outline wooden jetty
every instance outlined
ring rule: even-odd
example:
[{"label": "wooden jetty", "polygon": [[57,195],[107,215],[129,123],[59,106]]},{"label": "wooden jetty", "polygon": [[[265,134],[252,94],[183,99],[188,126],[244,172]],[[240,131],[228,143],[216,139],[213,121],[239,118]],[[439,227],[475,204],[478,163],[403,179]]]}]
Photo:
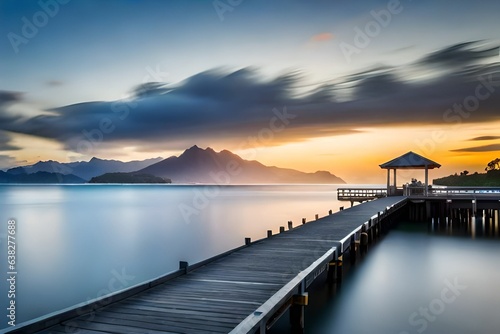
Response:
[{"label": "wooden jetty", "polygon": [[407,198],[401,196],[377,199],[327,216],[295,227],[289,222],[289,230],[273,235],[268,230],[268,237],[254,242],[247,239],[244,246],[198,264],[190,266],[182,261],[178,272],[153,280],[87,305],[34,321],[16,329],[11,333],[80,333],[84,334],[125,333],[265,333],[283,313],[289,310],[293,328],[301,332],[304,320],[304,308],[308,302],[307,287],[327,270],[330,281],[341,274],[340,266],[344,255],[355,258],[357,244],[371,239],[379,233],[385,221],[405,205]]}]

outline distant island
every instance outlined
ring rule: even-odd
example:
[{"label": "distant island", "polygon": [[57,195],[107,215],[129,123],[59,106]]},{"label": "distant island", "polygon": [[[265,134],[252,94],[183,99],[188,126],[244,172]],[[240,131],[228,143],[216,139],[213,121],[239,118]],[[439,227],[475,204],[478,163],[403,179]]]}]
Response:
[{"label": "distant island", "polygon": [[79,184],[86,183],[86,180],[72,174],[67,175],[60,173],[55,173],[43,172],[41,171],[30,174],[22,173],[24,174],[11,174],[7,172],[0,171],[0,184],[14,184],[18,183],[41,184],[53,183],[64,184]]},{"label": "distant island", "polygon": [[172,156],[166,159],[157,158],[140,161],[125,162],[92,158],[89,162],[83,161],[68,163],[62,163],[55,161],[41,161],[33,165],[12,168],[5,171],[0,171],[0,183],[170,183],[211,184],[268,184],[272,183],[281,184],[285,183],[324,184],[344,184],[345,181],[327,171],[319,171],[312,173],[307,173],[291,169],[268,166],[254,160],[246,160],[227,150],[217,152],[210,148],[202,149],[195,145],[188,149],[178,156]]},{"label": "distant island", "polygon": [[117,184],[158,184],[171,183],[171,179],[166,179],[149,174],[123,173],[107,173],[100,176],[94,177],[88,183],[94,183]]},{"label": "distant island", "polygon": [[446,177],[435,179],[433,180],[433,184],[437,185],[450,186],[493,186],[497,187],[500,186],[500,159],[498,158],[488,163],[485,169],[486,173],[475,173],[471,174],[466,170],[458,174],[451,175]]},{"label": "distant island", "polygon": [[478,173],[462,175],[452,175],[442,178],[434,179],[433,184],[437,185],[448,186],[496,186],[494,187],[500,186],[500,170],[495,170],[493,171],[489,171],[486,173]]}]

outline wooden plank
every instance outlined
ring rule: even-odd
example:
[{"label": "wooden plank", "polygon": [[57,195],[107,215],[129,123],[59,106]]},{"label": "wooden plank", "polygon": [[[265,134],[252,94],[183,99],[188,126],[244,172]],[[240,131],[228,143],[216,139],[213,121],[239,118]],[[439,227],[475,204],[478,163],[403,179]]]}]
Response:
[{"label": "wooden plank", "polygon": [[202,324],[196,324],[192,322],[186,323],[178,322],[173,319],[171,321],[141,316],[128,315],[127,317],[114,314],[113,315],[106,313],[107,314],[102,316],[98,315],[93,319],[93,322],[105,325],[117,325],[143,329],[148,330],[157,330],[166,332],[183,333],[204,334],[208,332],[227,333],[231,326],[223,326],[204,323]]},{"label": "wooden plank", "polygon": [[[173,332],[166,329],[159,329],[159,330],[151,328],[137,327],[129,325],[115,324],[110,324],[94,321],[87,321],[75,319],[70,322],[72,327],[76,329],[83,329],[103,332],[117,334],[142,334],[146,333],[151,334],[170,334],[181,333],[179,332]],[[189,332],[184,332],[187,334]]]},{"label": "wooden plank", "polygon": [[70,333],[87,334],[102,334],[107,332],[82,329],[75,330],[72,326],[71,328],[66,326],[61,325],[57,325],[57,326],[49,328],[49,329],[41,331],[36,333],[41,334],[53,334],[62,333],[66,334]]}]

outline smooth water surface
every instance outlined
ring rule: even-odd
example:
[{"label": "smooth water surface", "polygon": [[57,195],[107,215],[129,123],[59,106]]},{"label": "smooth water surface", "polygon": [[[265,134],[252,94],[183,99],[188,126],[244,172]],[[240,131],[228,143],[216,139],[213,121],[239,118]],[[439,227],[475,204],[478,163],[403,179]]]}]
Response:
[{"label": "smooth water surface", "polygon": [[421,230],[413,224],[403,224],[397,229],[392,231],[368,253],[366,257],[345,280],[337,295],[321,300],[332,293],[325,285],[312,295],[318,302],[306,311],[306,333],[319,334],[331,333],[382,334],[416,334],[420,333],[433,334],[500,333],[500,243],[498,239],[473,239],[469,237],[457,237],[428,235],[426,223],[421,223]]},{"label": "smooth water surface", "polygon": [[[6,262],[6,233],[8,219],[16,219],[17,265],[16,324],[120,290],[178,269],[179,261],[197,262],[242,245],[246,236],[255,240],[266,236],[266,231],[270,229],[275,233],[290,220],[296,225],[301,223],[302,217],[313,220],[315,214],[326,215],[330,209],[336,211],[344,204],[336,201],[336,185],[198,186],[164,185],[92,185],[62,186],[56,185],[38,186],[19,185],[15,186],[0,186],[0,236],[2,279],[0,283],[1,309],[7,308]],[[7,327],[7,318],[2,314],[0,328]]]}]

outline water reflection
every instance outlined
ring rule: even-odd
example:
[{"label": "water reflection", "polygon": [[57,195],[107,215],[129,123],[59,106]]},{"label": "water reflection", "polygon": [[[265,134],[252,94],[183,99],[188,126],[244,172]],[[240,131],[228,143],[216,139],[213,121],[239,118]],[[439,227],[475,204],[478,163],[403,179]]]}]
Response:
[{"label": "water reflection", "polygon": [[431,218],[428,224],[428,231],[433,234],[453,236],[466,236],[476,240],[477,237],[498,238],[499,234],[499,228],[498,213],[496,212],[492,215],[486,215],[470,216],[463,219],[437,218]]},{"label": "water reflection", "polygon": [[[339,293],[327,302],[316,302],[326,294],[331,294],[329,288],[322,286],[311,294],[312,307],[306,310],[306,333],[393,333],[398,334],[429,333],[435,334],[450,333],[494,333],[500,326],[500,303],[500,289],[492,288],[497,285],[500,278],[500,268],[496,265],[500,251],[499,241],[483,237],[491,234],[475,233],[475,241],[469,237],[452,237],[440,235],[436,229],[430,234],[426,223],[404,223],[396,230],[391,231],[379,244],[372,248],[362,263],[352,270],[345,280]],[[471,221],[468,229],[472,234],[475,228],[485,230],[482,225],[485,220]],[[285,331],[277,329],[271,333],[280,333]]]}]

